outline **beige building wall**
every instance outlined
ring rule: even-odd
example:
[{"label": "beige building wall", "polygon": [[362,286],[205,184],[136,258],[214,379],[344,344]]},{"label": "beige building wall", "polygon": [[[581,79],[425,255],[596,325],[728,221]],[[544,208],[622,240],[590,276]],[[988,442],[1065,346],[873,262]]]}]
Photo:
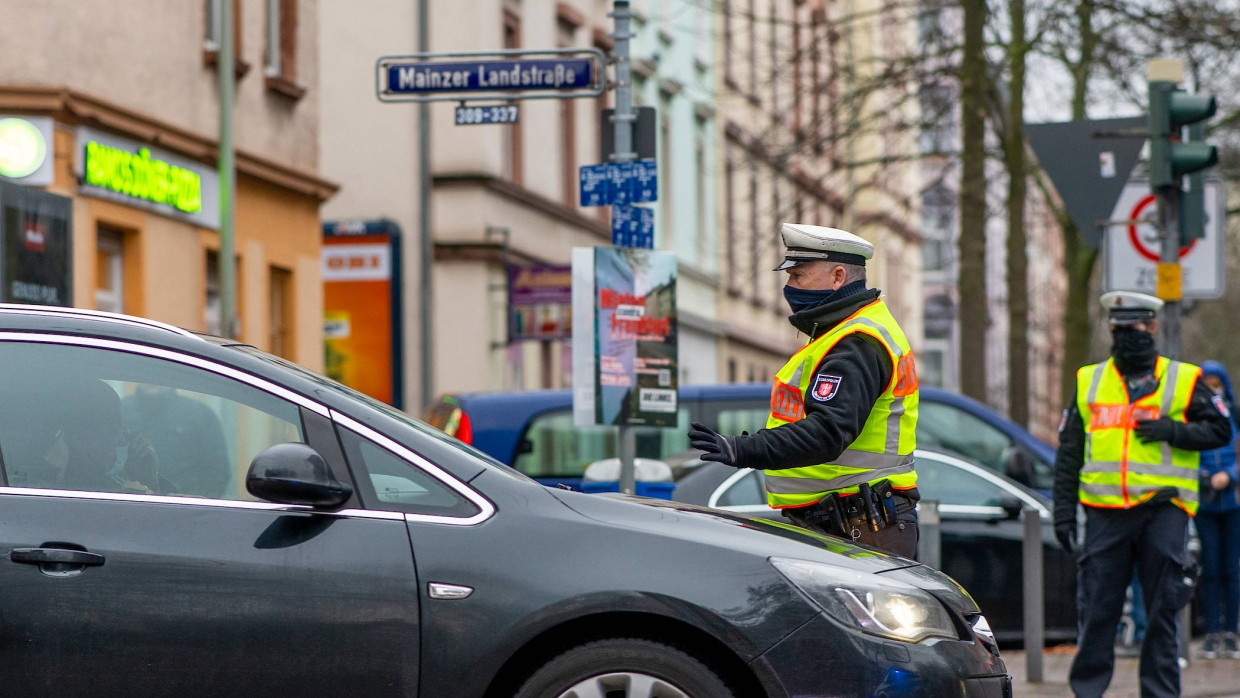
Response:
[{"label": "beige building wall", "polygon": [[[110,283],[124,292],[112,307],[196,330],[208,330],[208,255],[219,249],[219,232],[183,219],[166,215],[133,198],[101,198],[81,189],[77,178],[80,128],[124,139],[136,147],[189,159],[197,171],[211,173],[218,157],[219,114],[216,72],[206,46],[208,1],[170,3],[142,0],[119,3],[0,1],[0,15],[9,29],[0,45],[0,113],[51,117],[55,124],[55,180],[46,190],[73,198],[73,302],[77,307],[98,308],[97,289]],[[234,124],[237,175],[235,240],[240,339],[315,369],[322,369],[322,295],[318,261],[321,236],[318,209],[336,187],[317,176],[318,101],[317,2],[297,2],[294,59],[279,76],[265,72],[267,38],[266,2],[240,2]],[[101,225],[118,232],[123,271],[119,281],[108,281],[97,239]]]}]

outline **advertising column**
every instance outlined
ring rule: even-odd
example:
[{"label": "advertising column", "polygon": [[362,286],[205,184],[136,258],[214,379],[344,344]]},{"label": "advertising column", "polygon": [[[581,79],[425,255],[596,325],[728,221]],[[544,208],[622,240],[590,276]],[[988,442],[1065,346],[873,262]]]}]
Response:
[{"label": "advertising column", "polygon": [[399,228],[390,220],[325,223],[322,253],[322,277],[324,285],[324,311],[325,375],[395,407],[402,408],[402,332],[400,306],[400,245]]}]

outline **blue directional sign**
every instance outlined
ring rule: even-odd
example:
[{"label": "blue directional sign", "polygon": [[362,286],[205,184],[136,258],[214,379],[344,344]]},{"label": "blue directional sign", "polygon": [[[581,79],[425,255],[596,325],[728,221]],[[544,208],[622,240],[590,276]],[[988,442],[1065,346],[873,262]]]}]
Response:
[{"label": "blue directional sign", "polygon": [[580,206],[623,205],[656,201],[658,188],[656,160],[650,159],[633,162],[617,162],[583,166],[579,168],[580,192]]},{"label": "blue directional sign", "polygon": [[653,249],[654,219],[654,211],[650,208],[626,205],[614,205],[612,209],[612,244],[616,246]]},{"label": "blue directional sign", "polygon": [[657,194],[658,186],[656,161],[653,159],[634,161],[631,173],[631,200],[636,203],[643,202],[653,202],[657,200]]},{"label": "blue directional sign", "polygon": [[607,164],[584,165],[579,169],[580,193],[580,205],[585,207],[610,205],[613,201],[611,191],[611,182]]},{"label": "blue directional sign", "polygon": [[[461,100],[502,96],[508,100],[543,97],[574,97],[600,94],[604,86],[604,57],[599,50],[555,50],[551,51],[510,51],[486,53],[428,54],[403,57],[383,57],[377,62],[377,94],[381,101],[398,101]],[[436,60],[445,57],[458,58],[451,61]]]}]

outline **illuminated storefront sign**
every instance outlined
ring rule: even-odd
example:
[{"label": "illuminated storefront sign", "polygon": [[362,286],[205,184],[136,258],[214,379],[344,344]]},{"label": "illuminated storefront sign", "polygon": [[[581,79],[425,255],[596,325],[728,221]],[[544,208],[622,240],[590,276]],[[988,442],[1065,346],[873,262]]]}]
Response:
[{"label": "illuminated storefront sign", "polygon": [[88,128],[78,128],[78,157],[75,165],[82,192],[146,208],[211,228],[218,228],[219,213],[218,194],[218,176],[215,170],[173,153]]},{"label": "illuminated storefront sign", "polygon": [[162,160],[152,159],[148,148],[140,148],[136,154],[91,141],[85,144],[85,182],[90,185],[105,188],[154,203],[170,205],[186,213],[194,213],[201,210],[201,177],[193,171],[174,166]]},{"label": "illuminated storefront sign", "polygon": [[52,118],[45,117],[24,117],[0,116],[0,177],[4,177],[26,185],[44,186],[52,183],[54,171],[50,146],[53,130]]}]

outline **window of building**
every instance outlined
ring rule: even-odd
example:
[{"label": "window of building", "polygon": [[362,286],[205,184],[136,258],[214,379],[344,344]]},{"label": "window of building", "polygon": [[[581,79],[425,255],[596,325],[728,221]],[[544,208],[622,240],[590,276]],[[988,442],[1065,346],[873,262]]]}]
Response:
[{"label": "window of building", "polygon": [[757,25],[757,13],[756,0],[749,0],[748,5],[747,21],[748,75],[748,94],[755,99],[758,93],[758,73],[757,60],[758,48]]},{"label": "window of building", "polygon": [[715,266],[706,251],[712,248],[709,246],[708,209],[708,181],[706,143],[707,126],[705,120],[697,119],[695,123],[694,184],[695,217],[696,223],[695,238],[695,247],[700,253],[699,263],[703,268],[711,269]]},{"label": "window of building", "polygon": [[125,231],[100,224],[97,228],[95,266],[95,287],[94,300],[96,309],[108,312],[125,313],[124,298],[125,294],[124,261]]},{"label": "window of building", "polygon": [[265,63],[265,81],[268,89],[296,100],[305,94],[305,88],[298,85],[296,78],[298,17],[297,10],[297,0],[266,0],[267,40]]},{"label": "window of building", "polygon": [[736,165],[732,151],[732,146],[729,144],[725,162],[725,244],[725,262],[726,266],[725,275],[727,279],[728,291],[734,294],[738,292],[737,269],[738,265],[737,254],[736,198],[737,194],[736,183]]},{"label": "window of building", "polygon": [[761,237],[760,230],[759,195],[759,173],[757,161],[751,159],[749,170],[749,182],[748,195],[750,218],[748,222],[749,234],[749,260],[748,270],[751,300],[757,300],[759,292],[759,281],[761,274],[759,269],[760,257],[760,246],[759,241]]},{"label": "window of building", "polygon": [[294,359],[293,332],[292,274],[290,270],[272,266],[269,275],[269,345],[268,352],[292,360]]},{"label": "window of building", "polygon": [[660,191],[658,205],[661,215],[660,228],[664,233],[663,238],[665,246],[674,241],[675,221],[673,183],[673,174],[672,125],[671,116],[672,108],[671,95],[661,91],[658,115],[659,121],[659,131],[658,138],[659,156],[657,165]]},{"label": "window of building", "polygon": [[221,301],[219,259],[218,252],[208,250],[206,262],[205,303],[204,308],[204,323],[205,331],[209,334],[222,336],[221,317]]},{"label": "window of building", "polygon": [[952,151],[956,125],[953,90],[950,85],[943,84],[923,85],[920,91],[921,127],[919,138],[919,149],[922,154],[946,154]]},{"label": "window of building", "polygon": [[[203,55],[204,65],[214,68],[218,62],[221,41],[222,11],[221,0],[206,0],[205,5],[204,53]],[[232,6],[234,70],[237,78],[243,77],[249,70],[250,64],[243,59],[241,0],[231,0]]]},{"label": "window of building", "polygon": [[[510,125],[502,127],[507,131],[507,159],[505,171],[506,178],[517,185],[522,184],[523,180],[522,162],[523,158],[523,138],[522,123],[519,121]],[[520,18],[515,12],[506,8],[503,13],[503,48],[508,50],[517,49],[521,47]]]}]

